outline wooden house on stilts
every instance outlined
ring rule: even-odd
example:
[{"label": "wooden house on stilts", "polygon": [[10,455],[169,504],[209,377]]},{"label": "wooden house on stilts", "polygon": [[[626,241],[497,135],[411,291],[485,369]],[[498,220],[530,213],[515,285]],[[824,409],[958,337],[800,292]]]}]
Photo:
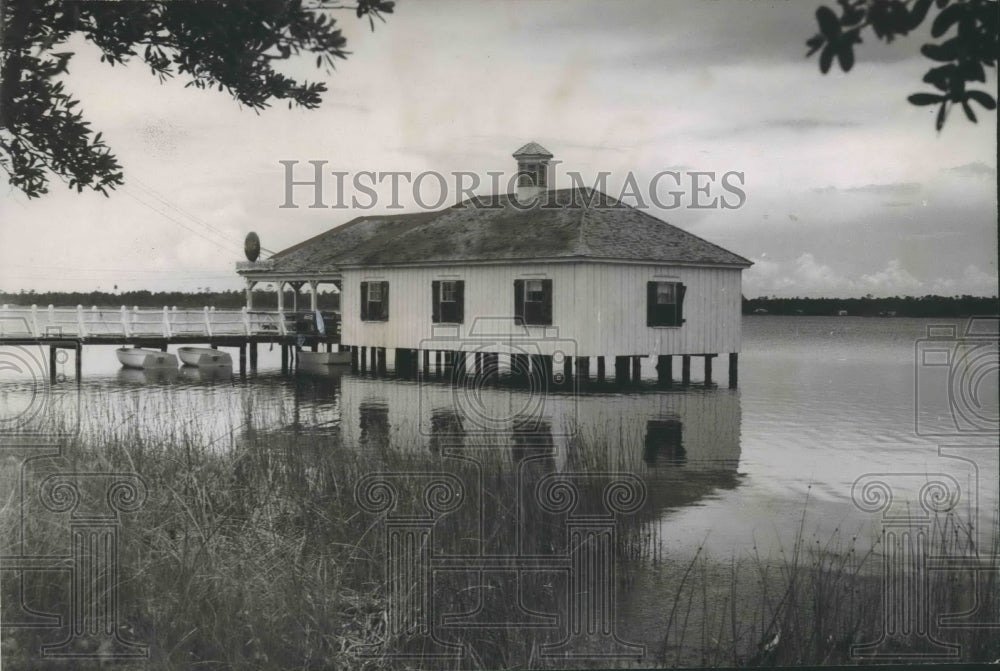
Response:
[{"label": "wooden house on stilts", "polygon": [[661,381],[673,380],[673,357],[681,357],[681,381],[690,381],[690,357],[704,357],[706,382],[711,380],[712,358],[729,353],[729,385],[735,386],[741,338],[741,273],[751,261],[592,189],[547,189],[547,166],[553,155],[534,142],[515,152],[519,172],[518,193],[479,197],[438,211],[397,215],[361,216],[256,263],[238,264],[249,290],[260,281],[277,283],[279,300],[285,284],[307,284],[335,283],[341,294],[341,344],[353,351],[358,366],[384,368],[386,350],[395,350],[396,365],[410,370],[445,362],[458,372],[543,376],[548,382],[590,377],[602,379],[613,374],[620,382],[639,378],[641,358],[655,357]]}]

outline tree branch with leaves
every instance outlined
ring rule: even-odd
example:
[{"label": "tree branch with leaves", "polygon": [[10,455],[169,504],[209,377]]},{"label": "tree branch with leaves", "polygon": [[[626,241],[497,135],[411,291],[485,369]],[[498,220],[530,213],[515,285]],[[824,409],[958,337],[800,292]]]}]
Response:
[{"label": "tree branch with leaves", "polygon": [[937,91],[915,93],[907,97],[910,103],[918,106],[937,105],[936,130],[942,130],[952,106],[960,105],[969,121],[978,122],[972,102],[992,111],[996,109],[996,97],[985,90],[968,88],[970,83],[986,83],[986,68],[995,68],[1000,49],[998,43],[998,0],[838,0],[840,15],[824,5],[815,12],[820,31],[806,42],[809,57],[818,52],[821,73],[827,74],[835,58],[843,71],[849,72],[855,63],[854,46],[862,42],[862,35],[870,30],[879,39],[888,43],[917,29],[932,13],[931,36],[943,42],[923,44],[920,54],[936,64],[922,77],[924,82],[934,87]]},{"label": "tree branch with leaves", "polygon": [[9,182],[32,199],[48,192],[50,177],[55,174],[79,192],[89,188],[108,196],[108,190],[124,184],[123,169],[114,154],[77,109],[79,102],[68,93],[59,77],[67,75],[74,53],[59,49],[76,33],[98,47],[101,61],[113,66],[140,60],[162,81],[177,75],[188,77],[187,86],[228,92],[242,105],[258,111],[280,100],[308,109],[318,108],[327,89],[323,82],[300,82],[273,69],[276,62],[303,56],[314,56],[316,67],[330,72],[338,59],[347,58],[346,42],[331,13],[349,9],[371,24],[393,11],[394,3],[388,0],[360,0],[353,5],[317,0],[228,0],[220,3],[213,0],[164,1],[128,0],[109,2],[86,0],[0,0],[0,167],[7,173]]}]

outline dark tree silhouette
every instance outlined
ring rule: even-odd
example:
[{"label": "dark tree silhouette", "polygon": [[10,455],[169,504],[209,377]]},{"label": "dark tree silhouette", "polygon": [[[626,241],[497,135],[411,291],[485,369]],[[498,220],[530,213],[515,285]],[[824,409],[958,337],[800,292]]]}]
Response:
[{"label": "dark tree silhouette", "polygon": [[354,6],[326,0],[195,0],[173,1],[125,0],[113,2],[86,0],[0,0],[2,15],[2,63],[0,67],[0,166],[7,172],[10,183],[32,198],[47,193],[50,175],[55,174],[79,191],[89,188],[107,195],[108,190],[124,183],[122,167],[99,133],[94,133],[58,77],[68,72],[73,53],[62,49],[69,38],[78,33],[101,50],[101,60],[112,66],[142,60],[161,81],[178,73],[189,78],[187,86],[225,90],[241,104],[258,111],[279,99],[309,109],[319,106],[327,87],[322,83],[299,82],[273,69],[274,63],[298,56],[315,58],[316,67],[331,70],[336,58],[347,58],[346,43],[331,12],[352,8],[359,19],[367,17],[371,24],[393,10],[394,3],[387,0],[358,0]]},{"label": "dark tree silhouette", "polygon": [[819,51],[819,66],[822,73],[828,73],[835,57],[844,72],[850,71],[855,63],[854,45],[862,42],[862,35],[869,30],[879,39],[891,42],[898,36],[905,36],[917,28],[932,15],[931,36],[935,39],[945,38],[943,42],[923,44],[921,54],[934,63],[922,79],[937,91],[915,93],[907,99],[914,105],[937,105],[936,127],[939,132],[944,126],[951,106],[960,105],[969,121],[978,122],[971,102],[975,102],[988,110],[996,109],[996,98],[986,91],[967,88],[968,83],[986,82],[986,67],[994,68],[998,57],[998,0],[837,0],[840,7],[839,17],[830,7],[822,6],[815,12],[820,31],[807,41],[808,57]]}]

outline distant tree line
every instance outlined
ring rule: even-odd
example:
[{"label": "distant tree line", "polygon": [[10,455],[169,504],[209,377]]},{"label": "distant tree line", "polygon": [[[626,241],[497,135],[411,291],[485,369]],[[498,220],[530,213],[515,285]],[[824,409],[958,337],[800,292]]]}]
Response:
[{"label": "distant tree line", "polygon": [[919,297],[910,296],[877,298],[869,295],[861,298],[794,298],[760,297],[752,299],[742,298],[742,314],[756,314],[787,315],[820,316],[838,315],[843,310],[852,316],[882,317],[965,317],[977,315],[994,315],[1000,313],[1000,302],[997,297],[979,297],[967,295],[950,297],[931,295]]},{"label": "distant tree line", "polygon": [[[153,292],[143,290],[111,293],[99,291],[83,292],[46,292],[22,291],[18,293],[0,292],[0,304],[27,306],[34,304],[41,306],[72,307],[79,305],[86,307],[115,308],[121,306],[147,308],[176,307],[180,309],[199,309],[206,306],[221,309],[241,309],[246,303],[245,292],[241,290],[188,292],[173,291],[169,292]],[[256,309],[275,310],[277,305],[277,292],[254,291],[254,305]],[[322,292],[318,293],[318,303],[321,310],[339,310],[339,294]],[[308,291],[299,293],[298,304],[299,309],[309,309],[311,303]],[[291,311],[293,304],[293,292],[286,290],[284,300],[285,309]]]},{"label": "distant tree line", "polygon": [[[774,315],[834,316],[843,310],[852,316],[944,317],[961,317],[1000,314],[1000,300],[996,297],[957,296],[949,297],[935,295],[876,298],[869,295],[861,298],[793,298],[761,297],[742,300],[742,314],[753,314],[761,309]],[[199,309],[206,306],[222,309],[239,309],[245,305],[245,293],[241,290],[188,292],[153,292],[142,290],[111,293],[99,291],[85,292],[46,292],[22,291],[15,293],[0,291],[0,304],[69,307],[80,305],[87,307],[116,308],[122,305],[144,308],[177,307],[181,309]],[[254,307],[260,309],[276,309],[276,292],[254,291]],[[339,310],[339,294],[320,292],[319,307],[324,310]],[[311,303],[308,291],[299,293],[298,305],[300,309],[308,309]],[[293,307],[293,292],[286,290],[284,300],[287,311]]]}]

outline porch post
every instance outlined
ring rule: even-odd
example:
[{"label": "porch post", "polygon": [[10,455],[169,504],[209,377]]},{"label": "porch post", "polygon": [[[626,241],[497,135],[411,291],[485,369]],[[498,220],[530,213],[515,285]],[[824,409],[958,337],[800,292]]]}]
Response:
[{"label": "porch post", "polygon": [[253,295],[252,293],[254,286],[258,283],[246,277],[246,306],[248,311],[253,310]]},{"label": "porch post", "polygon": [[309,282],[311,293],[311,311],[315,313],[318,309],[318,298],[317,293],[318,281],[314,280],[310,280]]}]

